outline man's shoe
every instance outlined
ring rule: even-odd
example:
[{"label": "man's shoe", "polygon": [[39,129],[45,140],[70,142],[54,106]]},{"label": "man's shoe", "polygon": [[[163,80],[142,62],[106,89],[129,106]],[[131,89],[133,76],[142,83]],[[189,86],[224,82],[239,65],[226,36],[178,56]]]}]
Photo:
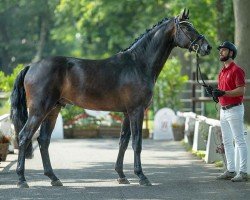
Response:
[{"label": "man's shoe", "polygon": [[248,174],[243,172],[239,172],[241,173],[238,173],[235,177],[231,179],[231,181],[236,182],[241,182],[249,180],[248,179]]},{"label": "man's shoe", "polygon": [[232,181],[232,177],[233,179],[236,175],[236,172],[232,172],[226,171],[225,172],[217,177],[215,178],[218,180],[230,180],[231,179]]}]

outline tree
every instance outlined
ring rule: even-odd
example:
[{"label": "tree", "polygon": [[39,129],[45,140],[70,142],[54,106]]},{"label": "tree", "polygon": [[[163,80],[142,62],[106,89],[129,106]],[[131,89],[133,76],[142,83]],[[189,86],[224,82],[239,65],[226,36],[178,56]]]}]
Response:
[{"label": "tree", "polygon": [[10,73],[17,64],[22,63],[29,63],[33,58],[40,59],[45,52],[46,45],[50,41],[49,32],[53,23],[53,16],[52,14],[58,1],[50,1],[46,0],[42,1],[18,0],[9,1],[7,0],[2,0],[0,3],[0,27],[1,25],[0,34],[0,69],[5,72]]},{"label": "tree", "polygon": [[166,62],[166,63],[162,70],[162,71],[157,80],[154,90],[154,95],[155,97],[153,101],[153,108],[154,112],[155,112],[161,108],[166,107],[168,107],[176,111],[180,109],[182,106],[180,99],[180,95],[185,83],[188,79],[188,76],[184,75],[183,77],[181,74],[181,66],[179,60],[178,60],[174,57],[170,59]]},{"label": "tree", "polygon": [[[237,63],[245,69],[246,73],[246,77],[250,77],[249,62],[250,42],[249,34],[250,30],[250,11],[249,13],[250,7],[250,1],[246,0],[235,0],[233,1],[234,5],[235,25],[235,43],[238,48],[238,53],[236,59]],[[248,122],[250,122],[250,112],[245,112],[246,120]],[[246,102],[245,105],[246,110],[249,110],[250,106],[250,102]],[[250,96],[250,90],[246,90],[246,96]]]}]

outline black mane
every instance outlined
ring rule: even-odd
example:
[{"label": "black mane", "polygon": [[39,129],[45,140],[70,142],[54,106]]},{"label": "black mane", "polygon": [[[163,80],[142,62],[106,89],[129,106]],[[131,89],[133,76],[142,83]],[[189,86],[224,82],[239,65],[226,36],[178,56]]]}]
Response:
[{"label": "black mane", "polygon": [[132,44],[128,47],[127,48],[122,50],[121,52],[124,52],[128,50],[133,46],[140,40],[145,36],[152,30],[165,22],[169,20],[169,18],[165,18],[163,19],[156,24],[151,27],[150,29],[146,29],[146,31],[137,38],[136,38]]}]

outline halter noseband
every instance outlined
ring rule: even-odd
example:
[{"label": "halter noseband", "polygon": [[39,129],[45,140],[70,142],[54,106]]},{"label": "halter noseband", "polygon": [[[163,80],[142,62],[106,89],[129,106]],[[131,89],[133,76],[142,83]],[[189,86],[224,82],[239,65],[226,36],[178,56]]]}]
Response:
[{"label": "halter noseband", "polygon": [[180,22],[177,16],[175,19],[175,23],[177,28],[177,32],[179,32],[180,29],[188,39],[189,39],[190,43],[188,50],[191,52],[193,49],[197,54],[200,48],[200,46],[197,42],[200,40],[203,40],[204,38],[204,36],[200,34],[199,34],[197,38],[192,41],[192,40],[183,30],[180,26],[180,24],[185,23],[187,23],[191,25],[192,27],[192,24],[190,22],[186,21],[182,21]]}]

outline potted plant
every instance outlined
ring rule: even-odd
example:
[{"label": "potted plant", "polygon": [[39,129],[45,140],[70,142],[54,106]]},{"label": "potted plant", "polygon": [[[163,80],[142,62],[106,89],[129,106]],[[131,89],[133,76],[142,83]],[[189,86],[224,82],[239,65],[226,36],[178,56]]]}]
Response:
[{"label": "potted plant", "polygon": [[0,134],[0,161],[5,161],[8,153],[8,150],[10,142],[10,137],[7,136],[1,133]]},{"label": "potted plant", "polygon": [[177,117],[174,121],[173,119],[172,126],[173,136],[175,141],[180,141],[184,138],[185,122],[185,118],[183,117]]}]

